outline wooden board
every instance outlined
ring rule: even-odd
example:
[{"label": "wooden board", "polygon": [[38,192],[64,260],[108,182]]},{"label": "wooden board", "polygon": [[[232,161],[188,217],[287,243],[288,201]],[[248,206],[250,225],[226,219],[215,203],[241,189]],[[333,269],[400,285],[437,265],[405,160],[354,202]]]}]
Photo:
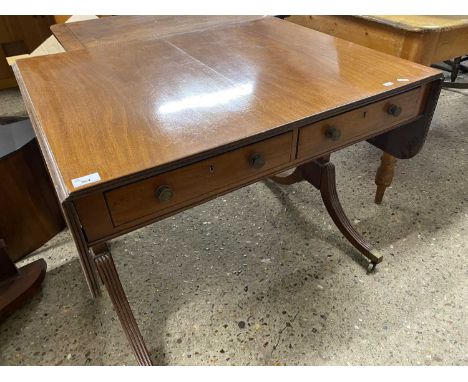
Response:
[{"label": "wooden board", "polygon": [[371,16],[357,16],[368,20],[387,25],[394,28],[406,30],[406,31],[417,32],[443,31],[454,30],[461,28],[466,28],[468,25],[468,15],[428,15],[430,16],[422,15],[373,15]]},{"label": "wooden board", "polygon": [[445,60],[464,55],[468,53],[468,20],[466,16],[313,16],[299,15],[286,18],[288,21],[337,37],[386,53],[413,61],[421,64],[428,65]]}]

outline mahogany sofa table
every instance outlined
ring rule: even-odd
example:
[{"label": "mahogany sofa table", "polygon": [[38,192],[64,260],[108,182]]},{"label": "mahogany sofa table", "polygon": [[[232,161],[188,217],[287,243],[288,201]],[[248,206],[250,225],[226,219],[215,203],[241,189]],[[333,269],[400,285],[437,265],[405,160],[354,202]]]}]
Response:
[{"label": "mahogany sofa table", "polygon": [[[346,146],[365,140],[399,158],[411,158],[422,148],[440,90],[442,77],[439,71],[378,52],[278,19],[267,17],[199,24],[184,22],[182,27],[158,33],[157,18],[128,18],[136,27],[128,29],[128,41],[77,47],[68,52],[16,61],[14,70],[79,253],[82,267],[92,296],[99,296],[99,275],[106,288],[138,362],[150,366],[151,359],[133,315],[106,241],[257,181],[270,177],[285,185],[304,179],[320,190],[325,206],[339,229],[373,267],[383,259],[352,226],[339,204],[330,154]],[[154,27],[153,34],[145,39],[132,38],[132,33],[143,22]],[[297,169],[285,179],[273,176],[292,167]],[[362,70],[362,63],[374,69],[370,73]]]}]

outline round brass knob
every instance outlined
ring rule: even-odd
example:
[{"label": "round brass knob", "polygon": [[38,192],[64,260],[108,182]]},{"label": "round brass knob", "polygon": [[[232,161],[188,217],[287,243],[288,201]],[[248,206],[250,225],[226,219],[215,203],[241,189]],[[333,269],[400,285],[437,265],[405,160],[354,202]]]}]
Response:
[{"label": "round brass knob", "polygon": [[263,156],[259,153],[255,153],[250,156],[250,165],[254,168],[258,169],[263,167],[265,164],[265,160]]},{"label": "round brass knob", "polygon": [[168,201],[172,198],[174,193],[170,187],[166,185],[160,185],[156,190],[156,196],[160,202],[164,202]]},{"label": "round brass knob", "polygon": [[341,136],[341,131],[335,127],[329,126],[325,131],[325,137],[334,141],[338,140]]},{"label": "round brass knob", "polygon": [[401,114],[402,110],[402,108],[401,107],[394,104],[390,104],[387,110],[387,113],[395,117],[397,117]]}]

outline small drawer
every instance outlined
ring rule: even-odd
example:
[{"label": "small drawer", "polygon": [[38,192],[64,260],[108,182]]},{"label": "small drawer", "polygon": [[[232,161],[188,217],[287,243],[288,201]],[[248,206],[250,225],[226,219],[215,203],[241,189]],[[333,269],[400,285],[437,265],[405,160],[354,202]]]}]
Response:
[{"label": "small drawer", "polygon": [[145,217],[152,218],[169,213],[175,210],[221,193],[236,185],[286,164],[291,160],[292,131],[278,136],[250,145],[174,170],[128,185],[106,192],[105,196],[114,226],[118,226]]},{"label": "small drawer", "polygon": [[422,89],[418,88],[371,104],[307,126],[300,128],[299,132],[298,155],[298,159],[304,159],[310,157],[314,157],[332,151],[361,139],[366,136],[371,136],[416,117],[420,114],[420,105],[422,101]]}]

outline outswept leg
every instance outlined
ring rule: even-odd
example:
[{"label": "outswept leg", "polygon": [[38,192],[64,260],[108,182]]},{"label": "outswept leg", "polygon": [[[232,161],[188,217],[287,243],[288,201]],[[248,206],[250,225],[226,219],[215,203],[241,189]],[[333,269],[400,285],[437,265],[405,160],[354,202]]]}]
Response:
[{"label": "outswept leg", "polygon": [[375,183],[377,186],[375,197],[375,204],[382,204],[383,197],[387,187],[391,185],[394,175],[394,171],[396,162],[396,158],[389,154],[384,151],[381,159],[381,163],[377,171],[375,179]]},{"label": "outswept leg", "polygon": [[369,270],[374,269],[376,265],[382,261],[383,257],[375,252],[370,244],[355,229],[347,217],[340,203],[336,190],[335,173],[335,169],[333,164],[327,160],[317,160],[301,166],[302,177],[315,187],[320,190],[323,202],[329,214],[337,227],[340,231],[354,247],[360,251],[369,261]]},{"label": "outswept leg", "polygon": [[148,351],[136,322],[116,269],[111,253],[108,251],[103,251],[97,254],[91,249],[90,253],[96,265],[99,274],[108,292],[123,329],[125,333],[139,364],[143,366],[151,366],[152,362]]}]

